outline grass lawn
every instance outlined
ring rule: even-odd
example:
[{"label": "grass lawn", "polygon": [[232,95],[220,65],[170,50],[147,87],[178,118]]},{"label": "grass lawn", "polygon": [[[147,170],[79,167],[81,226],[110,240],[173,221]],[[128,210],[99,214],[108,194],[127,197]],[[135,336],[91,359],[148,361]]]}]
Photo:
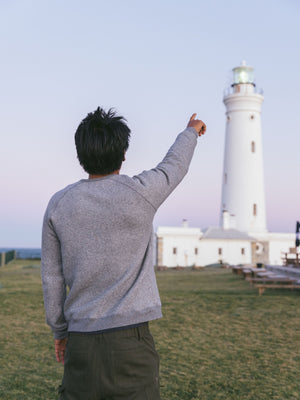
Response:
[{"label": "grass lawn", "polygon": [[[215,400],[219,399],[234,400],[277,400],[300,399],[300,292],[268,290],[261,296],[240,277],[225,269],[211,268],[199,271],[164,271],[157,274],[163,307],[164,319],[151,323],[151,329],[161,357],[161,400]],[[57,399],[55,388],[59,385],[63,371],[62,366],[55,361],[52,335],[45,323],[40,275],[39,261],[17,260],[0,269],[0,400],[46,400]]]}]

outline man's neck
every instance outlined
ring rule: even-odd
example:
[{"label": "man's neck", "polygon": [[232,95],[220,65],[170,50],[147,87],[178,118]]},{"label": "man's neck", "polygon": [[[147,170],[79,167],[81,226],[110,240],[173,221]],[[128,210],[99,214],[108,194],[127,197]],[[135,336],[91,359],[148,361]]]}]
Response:
[{"label": "man's neck", "polygon": [[100,175],[96,174],[89,174],[89,179],[95,179],[100,178],[111,175],[119,174],[120,170],[117,170],[113,172],[108,174],[102,174],[104,175],[98,174]]}]

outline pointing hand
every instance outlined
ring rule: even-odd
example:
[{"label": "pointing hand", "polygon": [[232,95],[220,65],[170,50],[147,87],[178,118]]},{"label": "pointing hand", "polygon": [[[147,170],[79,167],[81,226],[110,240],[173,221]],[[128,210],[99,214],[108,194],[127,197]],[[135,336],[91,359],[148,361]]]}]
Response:
[{"label": "pointing hand", "polygon": [[204,134],[206,130],[206,126],[204,122],[200,120],[196,119],[195,119],[197,114],[195,112],[191,117],[188,123],[187,127],[191,127],[195,128],[199,135],[200,136]]}]

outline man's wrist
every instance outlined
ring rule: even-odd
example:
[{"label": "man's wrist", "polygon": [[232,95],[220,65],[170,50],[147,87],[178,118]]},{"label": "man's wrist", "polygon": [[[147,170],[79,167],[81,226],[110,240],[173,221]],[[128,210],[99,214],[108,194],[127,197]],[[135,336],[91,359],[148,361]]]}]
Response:
[{"label": "man's wrist", "polygon": [[195,128],[193,127],[188,127],[185,129],[189,131],[194,134],[195,134],[196,137],[200,136],[199,135],[199,134]]},{"label": "man's wrist", "polygon": [[62,332],[54,332],[54,338],[55,340],[59,340],[64,339],[68,337],[68,332],[66,331]]}]

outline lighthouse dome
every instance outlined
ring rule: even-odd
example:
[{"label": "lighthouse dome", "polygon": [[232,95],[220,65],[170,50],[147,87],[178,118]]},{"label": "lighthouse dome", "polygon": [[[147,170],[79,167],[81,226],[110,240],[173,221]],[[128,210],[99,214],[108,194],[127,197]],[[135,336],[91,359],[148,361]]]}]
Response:
[{"label": "lighthouse dome", "polygon": [[233,68],[233,85],[246,84],[250,84],[254,85],[254,68],[250,66],[247,66],[245,61],[242,61],[242,62],[241,66],[240,66]]}]

